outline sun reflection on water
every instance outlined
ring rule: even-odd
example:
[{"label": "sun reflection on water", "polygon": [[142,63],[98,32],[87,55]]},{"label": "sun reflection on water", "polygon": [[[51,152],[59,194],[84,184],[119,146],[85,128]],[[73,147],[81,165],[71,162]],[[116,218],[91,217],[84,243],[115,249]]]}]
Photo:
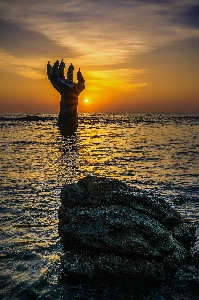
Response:
[{"label": "sun reflection on water", "polygon": [[[118,178],[137,188],[154,193],[168,199],[180,194],[187,197],[196,196],[198,192],[199,146],[198,123],[194,123],[188,127],[186,122],[169,120],[164,121],[164,116],[96,114],[79,115],[79,127],[74,136],[64,138],[60,134],[56,125],[56,117],[35,122],[13,121],[9,119],[1,128],[0,158],[1,164],[1,188],[1,209],[2,213],[1,224],[1,239],[3,243],[1,247],[1,257],[6,263],[6,271],[4,281],[11,285],[10,292],[23,283],[24,288],[30,286],[28,278],[32,276],[32,283],[42,279],[44,274],[52,267],[52,263],[59,264],[59,253],[61,249],[58,233],[58,217],[57,213],[60,202],[59,194],[64,183],[71,183],[88,174]],[[199,208],[197,202],[180,209],[182,213],[189,216],[194,222],[198,223]],[[46,275],[50,284],[57,283],[57,271],[52,270],[51,275]]]}]

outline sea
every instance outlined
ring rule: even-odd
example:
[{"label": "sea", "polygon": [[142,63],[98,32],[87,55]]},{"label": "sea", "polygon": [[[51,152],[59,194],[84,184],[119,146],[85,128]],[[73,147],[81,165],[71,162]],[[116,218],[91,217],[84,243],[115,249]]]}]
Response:
[{"label": "sea", "polygon": [[60,280],[62,269],[60,258],[63,252],[58,233],[58,209],[60,205],[60,191],[64,184],[75,182],[87,175],[105,176],[111,178],[117,178],[135,189],[136,193],[145,194],[151,197],[161,197],[167,201],[184,216],[196,225],[197,231],[197,240],[194,246],[199,251],[199,114],[193,114],[105,114],[79,114],[79,123],[77,132],[70,136],[63,137],[57,126],[57,114],[28,114],[0,115],[0,193],[1,197],[0,220],[0,299],[90,299],[102,299],[94,287],[83,285],[67,285]]}]

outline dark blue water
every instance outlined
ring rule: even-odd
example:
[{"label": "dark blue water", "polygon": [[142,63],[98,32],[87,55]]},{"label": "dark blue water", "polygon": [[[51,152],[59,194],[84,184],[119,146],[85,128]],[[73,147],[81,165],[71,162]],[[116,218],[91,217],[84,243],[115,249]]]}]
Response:
[{"label": "dark blue water", "polygon": [[[166,199],[199,228],[199,115],[137,114],[79,114],[79,129],[74,136],[66,138],[62,137],[56,125],[57,115],[10,115],[0,116],[0,166],[1,220],[0,273],[0,291],[1,299],[97,299],[98,291],[88,286],[67,286],[60,282],[61,267],[59,259],[62,252],[57,229],[58,223],[57,213],[60,202],[59,198],[60,190],[64,183],[73,182],[88,174],[117,178],[136,188],[139,193],[145,193]],[[175,204],[179,200],[184,204],[180,206]],[[194,247],[199,248],[199,240]]]}]

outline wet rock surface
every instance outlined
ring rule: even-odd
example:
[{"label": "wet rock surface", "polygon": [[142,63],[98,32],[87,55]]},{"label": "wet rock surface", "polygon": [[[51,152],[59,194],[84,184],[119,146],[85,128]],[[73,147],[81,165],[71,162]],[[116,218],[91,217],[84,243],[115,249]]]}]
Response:
[{"label": "wet rock surface", "polygon": [[[174,299],[162,297],[169,291],[160,288],[165,280],[172,286],[172,282],[183,282],[183,275],[189,274],[190,282],[194,286],[192,298],[197,287],[198,274],[196,264],[193,260],[190,250],[195,240],[195,228],[189,221],[185,219],[166,202],[161,199],[137,195],[134,190],[119,180],[88,176],[75,183],[66,185],[61,190],[61,205],[59,209],[59,233],[64,250],[64,254],[61,259],[64,272],[63,278],[68,282],[77,283],[94,283],[100,285],[106,284],[130,290],[137,290],[148,295],[153,290],[153,299]],[[180,273],[182,266],[187,270]]]}]

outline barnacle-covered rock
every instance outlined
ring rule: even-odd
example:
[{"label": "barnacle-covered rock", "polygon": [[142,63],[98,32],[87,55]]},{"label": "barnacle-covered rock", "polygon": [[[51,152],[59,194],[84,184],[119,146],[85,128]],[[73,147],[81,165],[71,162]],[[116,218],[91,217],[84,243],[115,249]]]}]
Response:
[{"label": "barnacle-covered rock", "polygon": [[133,285],[138,287],[150,285],[164,277],[165,272],[176,270],[190,255],[190,248],[195,239],[195,228],[169,205],[166,201],[159,199],[139,195],[135,193],[133,189],[122,182],[118,180],[99,177],[88,176],[80,180],[75,184],[69,184],[64,186],[61,192],[61,205],[59,209],[59,232],[65,252],[62,258],[63,266],[66,278],[81,278],[97,282],[103,282],[107,281]]}]

